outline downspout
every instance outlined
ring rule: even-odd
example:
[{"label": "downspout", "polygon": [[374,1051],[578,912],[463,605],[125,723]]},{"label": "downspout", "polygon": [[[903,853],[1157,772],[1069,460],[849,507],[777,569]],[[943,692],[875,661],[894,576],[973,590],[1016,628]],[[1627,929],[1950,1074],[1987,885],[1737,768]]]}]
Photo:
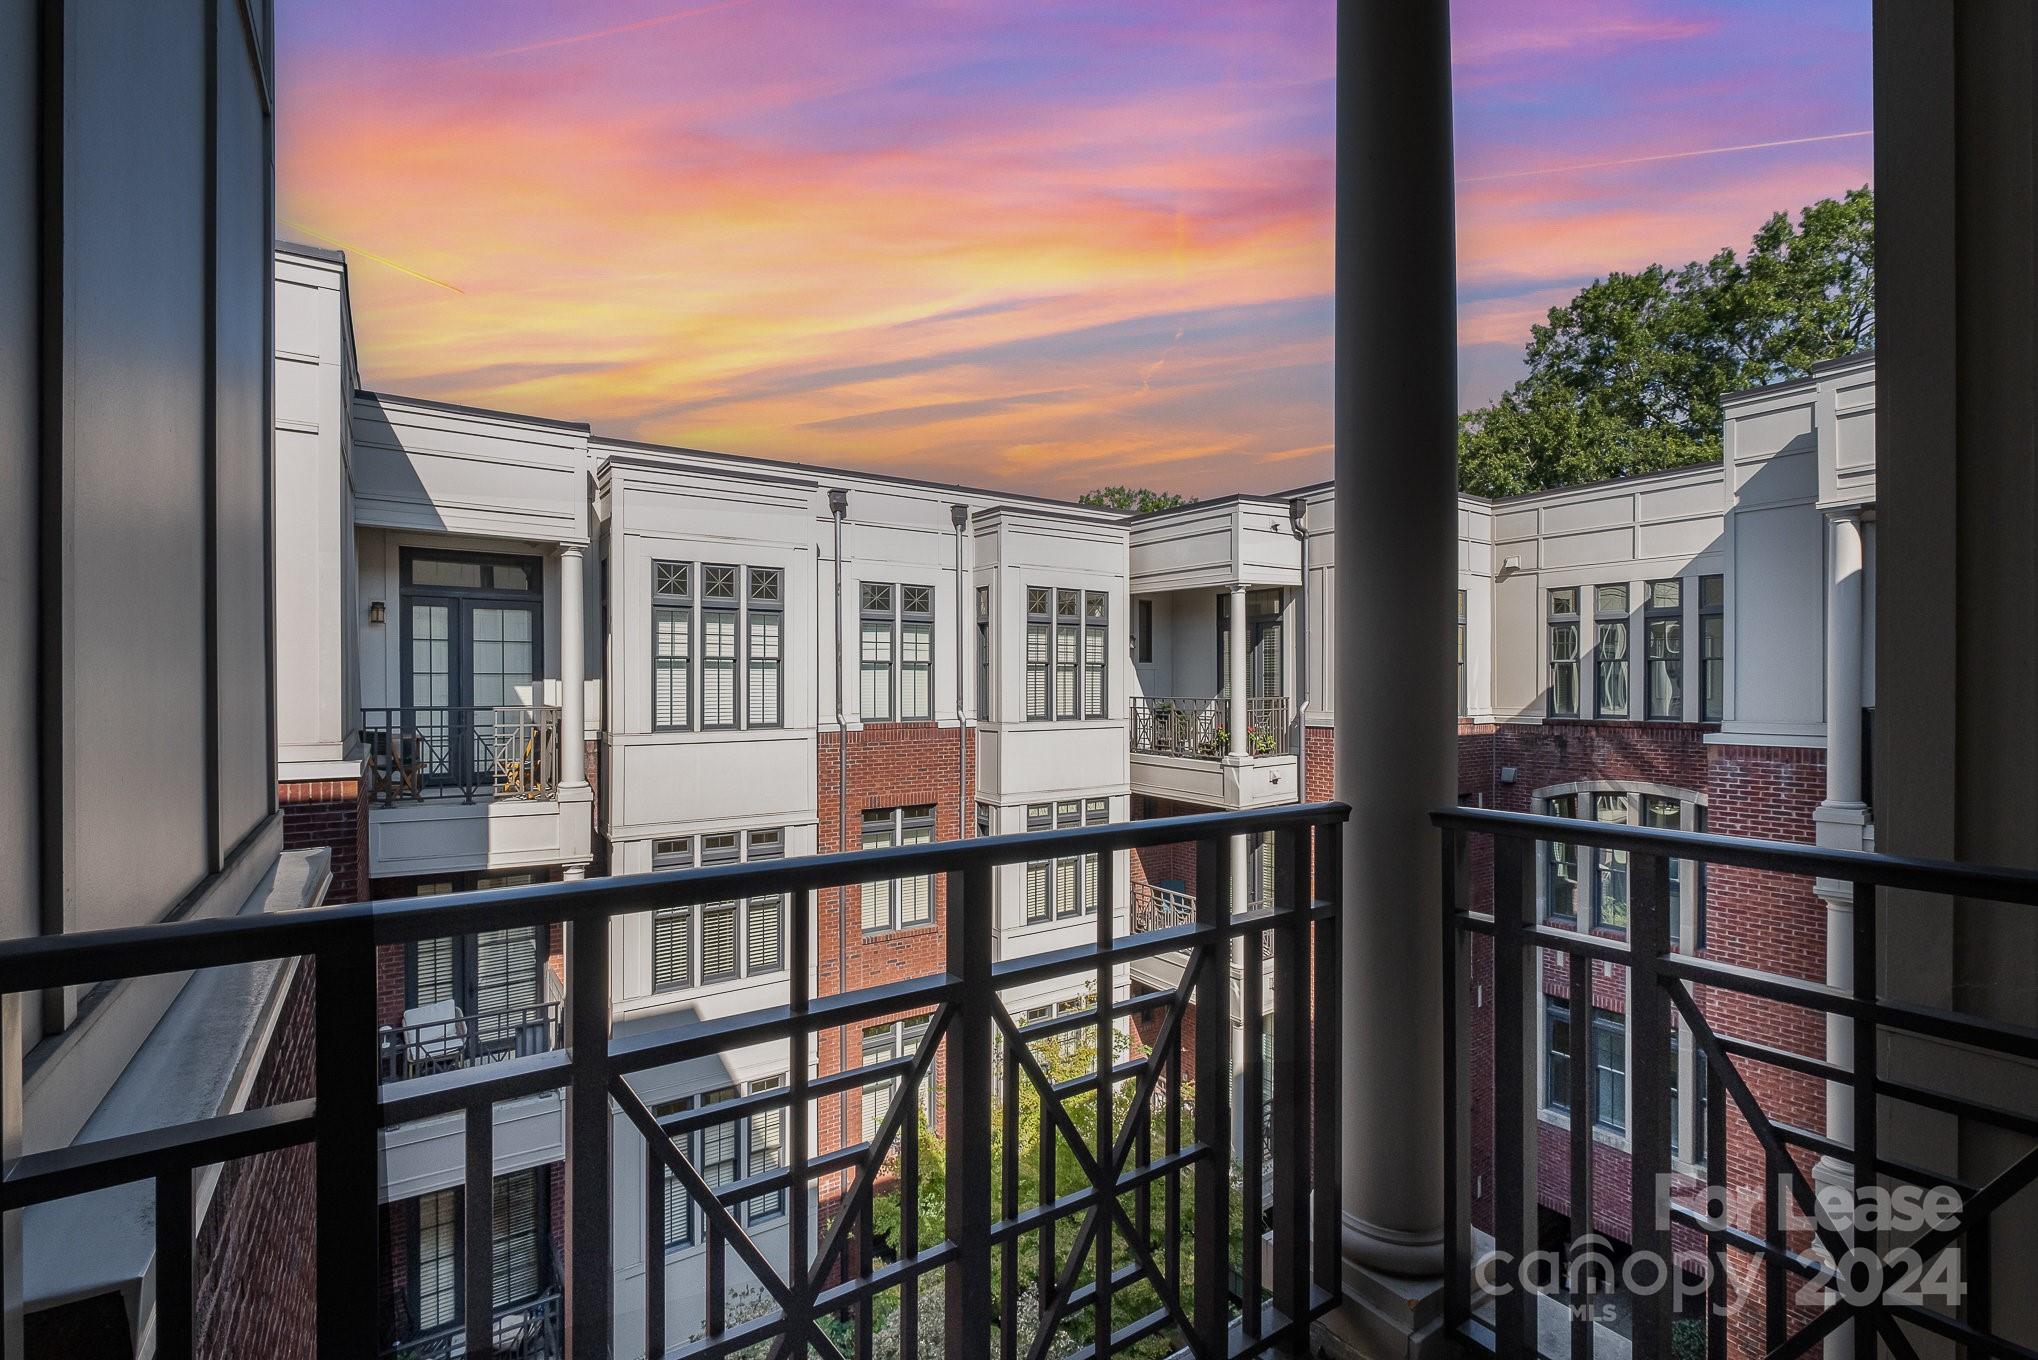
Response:
[{"label": "downspout", "polygon": [[1309,546],[1306,522],[1307,500],[1298,496],[1289,500],[1291,528],[1298,541],[1300,553],[1300,584],[1296,604],[1298,619],[1292,631],[1295,650],[1295,723],[1297,770],[1297,803],[1308,802],[1307,704],[1308,698],[1307,643],[1308,629]]},{"label": "downspout", "polygon": [[968,624],[968,593],[964,578],[964,535],[971,512],[966,503],[951,504],[951,520],[955,529],[956,609],[957,630],[955,648],[956,670],[955,689],[958,726],[958,804],[959,838],[966,839],[972,834],[974,820],[968,786],[968,742],[965,661],[966,654],[965,637]]},{"label": "downspout", "polygon": [[[828,490],[828,502],[833,524],[834,570],[834,607],[833,640],[838,761],[838,854],[846,850],[847,830],[847,766],[848,752],[846,718],[843,622],[844,581],[843,534],[848,492],[840,487]],[[847,905],[843,888],[837,887],[837,952],[836,956],[837,994],[845,993],[848,934],[846,924]],[[846,1069],[846,1029],[836,1028],[838,1070]],[[837,1098],[840,1127],[846,1130],[848,1118],[846,1090]]]}]

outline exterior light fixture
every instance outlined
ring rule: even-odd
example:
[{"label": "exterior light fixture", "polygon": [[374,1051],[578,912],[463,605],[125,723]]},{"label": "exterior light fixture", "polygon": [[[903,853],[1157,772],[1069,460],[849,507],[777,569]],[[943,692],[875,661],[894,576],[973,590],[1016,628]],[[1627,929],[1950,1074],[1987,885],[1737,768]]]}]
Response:
[{"label": "exterior light fixture", "polygon": [[385,622],[386,613],[384,601],[376,600],[370,603],[368,611],[368,621],[372,624],[379,625]]}]

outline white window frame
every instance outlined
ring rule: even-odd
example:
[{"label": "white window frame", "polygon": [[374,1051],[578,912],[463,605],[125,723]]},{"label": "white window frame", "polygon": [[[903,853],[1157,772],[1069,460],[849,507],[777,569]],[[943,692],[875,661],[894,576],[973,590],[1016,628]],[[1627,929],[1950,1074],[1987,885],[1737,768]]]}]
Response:
[{"label": "white window frame", "polygon": [[[788,966],[785,899],[780,893],[734,901],[684,905],[654,910],[650,952],[652,995],[667,996],[782,974]],[[662,872],[702,865],[770,860],[784,857],[785,829],[763,828],[654,839],[652,870]],[[734,912],[735,972],[707,979],[704,963],[708,914]],[[682,980],[659,987],[659,923],[678,919],[687,954]],[[761,951],[759,933],[768,923],[776,938],[775,950]],[[708,845],[732,837],[733,845]]]},{"label": "white window frame", "polygon": [[[867,881],[861,885],[859,915],[865,937],[891,932],[926,928],[934,923],[935,875],[923,874]],[[934,804],[865,810],[861,824],[861,849],[870,850],[913,844],[932,844],[936,838],[938,815]],[[883,901],[882,910],[873,911],[873,903]]]}]

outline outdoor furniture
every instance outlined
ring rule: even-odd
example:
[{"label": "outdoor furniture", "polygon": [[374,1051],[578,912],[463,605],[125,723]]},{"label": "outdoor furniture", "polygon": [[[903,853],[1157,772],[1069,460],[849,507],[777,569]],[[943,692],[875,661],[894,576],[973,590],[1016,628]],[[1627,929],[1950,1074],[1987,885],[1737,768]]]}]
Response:
[{"label": "outdoor furniture", "polygon": [[389,729],[370,729],[366,734],[373,795],[386,803],[405,795],[421,801],[423,782],[431,764],[428,743],[418,732]]},{"label": "outdoor furniture", "polygon": [[404,1018],[407,1064],[413,1075],[423,1074],[456,1068],[463,1064],[467,1046],[467,1027],[455,1002],[448,1000],[405,1009]]}]

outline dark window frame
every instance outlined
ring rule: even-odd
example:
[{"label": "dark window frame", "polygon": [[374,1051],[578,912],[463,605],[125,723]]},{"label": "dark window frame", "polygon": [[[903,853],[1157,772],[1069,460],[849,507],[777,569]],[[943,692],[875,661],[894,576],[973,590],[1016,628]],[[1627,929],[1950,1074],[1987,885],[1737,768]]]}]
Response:
[{"label": "dark window frame", "polygon": [[[1725,662],[1726,644],[1724,588],[1724,575],[1715,573],[1699,576],[1698,613],[1700,636],[1699,668],[1700,688],[1699,721],[1720,723],[1723,719],[1726,672]],[[1708,648],[1716,645],[1718,653],[1716,657],[1707,655]],[[1719,671],[1717,681],[1712,673],[1716,665]],[[1707,603],[1710,595],[1716,602]]]},{"label": "dark window frame", "polygon": [[[1656,579],[1644,582],[1643,618],[1645,678],[1644,717],[1651,721],[1682,721],[1684,705],[1684,583],[1680,577]],[[1669,678],[1671,695],[1669,711],[1657,711],[1655,675],[1658,662],[1669,661],[1666,673]],[[1675,592],[1675,601],[1667,606],[1657,604],[1658,587],[1671,586]],[[1666,632],[1672,640],[1667,657],[1658,657],[1659,635]]]},{"label": "dark window frame", "polygon": [[[1594,676],[1593,713],[1594,718],[1629,719],[1633,715],[1632,670],[1633,599],[1629,583],[1619,582],[1592,586],[1594,634],[1592,672]],[[1623,701],[1617,711],[1608,703],[1609,677],[1618,674]],[[1619,591],[1621,604],[1618,612],[1606,612],[1601,601],[1602,592]],[[1617,623],[1617,630],[1611,633],[1620,639],[1619,655],[1608,657],[1603,642]]]},{"label": "dark window frame", "polygon": [[[1574,719],[1582,717],[1584,664],[1582,642],[1581,587],[1552,587],[1546,591],[1546,716],[1553,718]],[[1559,673],[1567,670],[1570,677],[1571,702],[1567,709],[1559,706]],[[1559,660],[1556,638],[1565,631],[1571,636],[1570,657]],[[1561,597],[1569,596],[1569,608],[1560,607]]]}]

